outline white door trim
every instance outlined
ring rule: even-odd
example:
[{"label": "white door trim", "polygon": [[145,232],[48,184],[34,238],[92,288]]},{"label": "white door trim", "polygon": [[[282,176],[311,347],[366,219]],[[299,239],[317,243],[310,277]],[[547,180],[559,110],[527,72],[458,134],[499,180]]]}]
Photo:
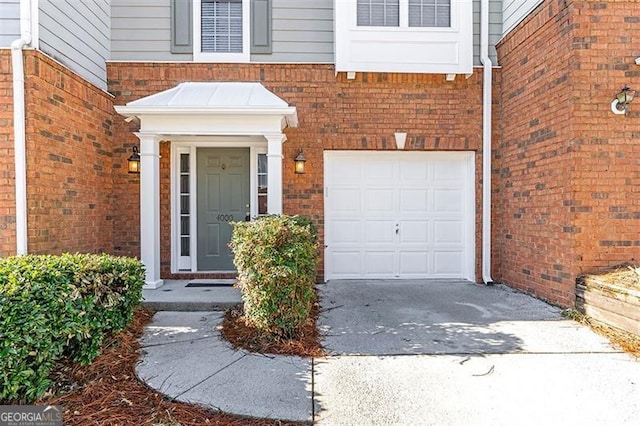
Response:
[{"label": "white door trim", "polygon": [[[234,271],[199,271],[197,267],[197,184],[196,156],[197,148],[250,148],[250,195],[251,203],[250,208],[251,218],[258,215],[258,192],[257,181],[258,177],[257,158],[258,154],[267,154],[267,141],[262,138],[250,138],[208,137],[206,138],[180,138],[171,142],[171,171],[170,175],[171,209],[171,272],[175,274],[185,273],[230,272]],[[189,259],[181,259],[180,252],[180,179],[179,157],[180,153],[190,153],[190,159],[190,255]],[[185,263],[189,265],[189,269],[184,269]]]}]

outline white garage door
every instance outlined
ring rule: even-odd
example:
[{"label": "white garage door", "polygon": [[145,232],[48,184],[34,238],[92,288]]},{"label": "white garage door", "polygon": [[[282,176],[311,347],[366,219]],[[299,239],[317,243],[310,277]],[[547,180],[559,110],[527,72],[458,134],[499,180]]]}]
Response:
[{"label": "white garage door", "polygon": [[469,152],[326,151],[324,160],[325,198],[325,279],[387,278],[463,278],[474,281],[475,245],[475,177],[474,154]]}]

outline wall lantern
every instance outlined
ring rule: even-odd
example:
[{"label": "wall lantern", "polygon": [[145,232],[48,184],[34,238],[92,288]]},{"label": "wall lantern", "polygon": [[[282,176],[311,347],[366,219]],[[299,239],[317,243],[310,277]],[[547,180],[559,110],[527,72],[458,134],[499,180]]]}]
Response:
[{"label": "wall lantern", "polygon": [[139,174],[140,172],[140,157],[139,152],[137,146],[133,146],[132,151],[133,151],[131,155],[128,159],[128,173],[135,174]]},{"label": "wall lantern", "polygon": [[307,160],[305,156],[303,154],[303,150],[299,148],[299,151],[297,155],[294,160],[295,164],[295,173],[298,174],[304,174],[305,172],[305,164]]},{"label": "wall lantern", "polygon": [[617,95],[615,99],[611,102],[611,109],[614,114],[627,114],[628,106],[634,98],[635,91],[630,89],[626,84]]}]

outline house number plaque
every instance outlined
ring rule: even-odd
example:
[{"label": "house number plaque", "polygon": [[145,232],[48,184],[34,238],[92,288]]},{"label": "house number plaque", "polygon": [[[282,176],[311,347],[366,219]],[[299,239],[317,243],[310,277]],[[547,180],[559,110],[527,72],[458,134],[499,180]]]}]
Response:
[{"label": "house number plaque", "polygon": [[220,221],[225,221],[229,222],[234,220],[234,219],[233,215],[229,214],[218,214],[217,216],[217,220]]}]

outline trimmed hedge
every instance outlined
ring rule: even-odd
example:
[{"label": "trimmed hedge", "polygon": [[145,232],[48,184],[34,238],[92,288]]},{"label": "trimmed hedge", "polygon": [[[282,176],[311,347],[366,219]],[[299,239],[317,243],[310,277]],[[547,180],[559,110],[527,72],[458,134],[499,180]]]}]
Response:
[{"label": "trimmed hedge", "polygon": [[0,401],[31,402],[41,396],[50,386],[49,373],[57,361],[64,357],[83,364],[88,364],[99,354],[105,335],[123,330],[131,321],[134,309],[142,300],[141,290],[144,283],[144,268],[140,262],[134,259],[101,255],[64,254],[60,256],[32,255],[0,259]]},{"label": "trimmed hedge", "polygon": [[287,338],[294,337],[299,327],[303,325],[307,319],[316,296],[314,287],[318,254],[317,231],[310,219],[297,216],[265,216],[251,222],[233,222],[233,233],[230,245],[235,255],[234,262],[238,271],[238,283],[242,293],[246,321],[251,325],[267,333]]}]

